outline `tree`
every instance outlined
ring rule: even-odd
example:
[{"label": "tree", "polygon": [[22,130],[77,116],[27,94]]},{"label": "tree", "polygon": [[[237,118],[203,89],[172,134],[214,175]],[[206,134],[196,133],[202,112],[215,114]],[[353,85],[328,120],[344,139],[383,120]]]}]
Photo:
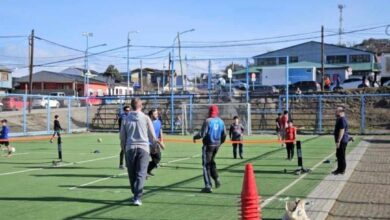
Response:
[{"label": "tree", "polygon": [[240,64],[230,63],[232,64],[227,65],[224,70],[225,73],[227,73],[228,69],[232,69],[233,72],[238,71],[246,68],[242,65]]},{"label": "tree", "polygon": [[103,74],[103,76],[107,77],[109,79],[110,83],[115,82],[120,82],[124,79],[123,78],[117,68],[113,65],[109,65],[106,70]]}]

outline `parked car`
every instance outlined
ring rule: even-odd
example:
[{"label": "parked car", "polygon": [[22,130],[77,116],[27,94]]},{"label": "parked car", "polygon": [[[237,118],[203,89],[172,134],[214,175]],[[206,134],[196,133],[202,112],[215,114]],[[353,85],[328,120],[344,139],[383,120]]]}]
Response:
[{"label": "parked car", "polygon": [[265,85],[255,85],[253,88],[251,85],[250,89],[251,93],[255,95],[270,95],[274,94],[279,93],[279,90],[275,88],[277,87]]},{"label": "parked car", "polygon": [[246,90],[248,88],[248,84],[245,82],[237,80],[238,81],[234,81],[233,84],[234,88],[241,90]]},{"label": "parked car", "polygon": [[4,110],[3,109],[3,105],[0,101],[0,111]]},{"label": "parked car", "polygon": [[90,106],[97,105],[101,105],[102,103],[102,99],[95,96],[90,96],[85,99],[81,99],[80,101],[82,106],[86,106],[88,104]]},{"label": "parked car", "polygon": [[299,88],[303,93],[308,92],[314,92],[321,91],[321,87],[319,83],[314,81],[300,81],[291,85],[291,90],[289,87],[289,91],[290,89],[291,93],[293,93]]},{"label": "parked car", "polygon": [[[5,110],[14,110],[14,111],[18,110],[22,110],[23,108],[23,98],[21,97],[6,97],[2,99],[2,105],[3,103],[2,109]],[[30,103],[27,101],[26,107],[28,107],[28,103]]]},{"label": "parked car", "polygon": [[383,86],[390,86],[390,80],[386,81],[383,83]]},{"label": "parked car", "polygon": [[66,96],[64,92],[53,92],[49,94],[51,95],[49,96],[56,96],[65,97]]},{"label": "parked car", "polygon": [[50,99],[46,97],[44,97],[42,98],[34,99],[32,102],[32,107],[35,108],[47,108],[49,106],[51,108],[59,108],[60,106],[60,102],[58,100],[54,99]]},{"label": "parked car", "polygon": [[360,78],[350,78],[345,80],[344,79],[343,83],[341,83],[339,88],[337,87],[334,88],[334,90],[341,89],[354,89],[358,88],[359,85],[362,84],[362,79]]}]

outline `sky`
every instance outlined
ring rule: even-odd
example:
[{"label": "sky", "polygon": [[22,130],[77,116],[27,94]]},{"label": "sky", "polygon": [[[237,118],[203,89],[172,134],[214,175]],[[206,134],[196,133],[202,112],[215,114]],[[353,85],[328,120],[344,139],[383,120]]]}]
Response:
[{"label": "sky", "polygon": [[[151,0],[145,1],[123,0],[64,0],[60,1],[46,0],[0,0],[0,65],[12,68],[15,76],[26,75],[28,60],[28,46],[27,37],[34,28],[36,36],[64,45],[84,51],[86,47],[86,40],[81,32],[92,32],[94,36],[89,39],[89,46],[107,44],[107,46],[90,49],[91,53],[110,49],[126,45],[128,31],[139,31],[131,34],[130,61],[130,69],[139,67],[142,59],[142,66],[161,68],[167,64],[169,49],[143,47],[139,46],[171,46],[177,33],[191,29],[196,30],[180,35],[182,48],[181,52],[182,58],[186,57],[189,61],[184,64],[185,68],[203,71],[207,69],[208,61],[194,61],[190,59],[230,58],[224,61],[212,60],[215,67],[234,62],[243,62],[242,57],[251,57],[269,51],[301,43],[308,40],[292,40],[303,37],[319,37],[321,25],[325,27],[325,34],[337,33],[339,25],[338,3],[345,5],[343,27],[345,31],[390,24],[390,2],[386,0],[298,0],[294,1],[274,0],[270,1],[250,0],[195,0],[177,1]],[[40,64],[83,56],[82,52],[74,51],[35,39],[35,64]],[[102,72],[109,64],[113,64],[121,71],[126,71],[126,48],[89,58],[89,68]],[[385,28],[383,28],[343,36],[343,43],[350,44],[358,43],[367,38],[390,38],[385,33]],[[79,59],[69,62],[59,63],[35,68],[34,71],[44,70],[59,71],[71,66],[83,67],[85,60]],[[202,45],[204,46],[255,42],[259,45],[228,47],[185,48],[187,46]],[[325,43],[338,43],[338,36],[325,37]],[[24,36],[17,38],[1,38],[1,36],[16,36]],[[309,34],[278,38],[280,36],[299,34]],[[268,38],[264,40],[250,41],[241,40]],[[174,52],[177,58],[177,47]],[[274,42],[280,40],[289,42]],[[220,41],[235,41],[226,43]]]}]

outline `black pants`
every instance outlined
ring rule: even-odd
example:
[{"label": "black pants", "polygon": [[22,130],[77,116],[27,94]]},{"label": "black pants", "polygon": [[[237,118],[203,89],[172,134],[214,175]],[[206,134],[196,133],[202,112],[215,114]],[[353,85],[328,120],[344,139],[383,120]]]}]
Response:
[{"label": "black pants", "polygon": [[239,150],[239,155],[242,159],[243,155],[243,144],[241,143],[234,143],[232,144],[233,148],[233,157],[236,158],[237,156],[237,146]]},{"label": "black pants", "polygon": [[56,130],[56,132],[55,130],[52,136],[53,139],[56,135],[59,137],[61,137],[60,130]]},{"label": "black pants", "polygon": [[337,148],[336,153],[337,162],[338,164],[337,171],[341,172],[345,172],[346,166],[346,161],[345,156],[346,148],[348,143],[346,141],[345,143],[341,142],[339,148]]},{"label": "black pants", "polygon": [[216,165],[215,161],[215,157],[218,151],[219,147],[220,146],[203,146],[202,149],[202,158],[203,172],[203,176],[206,189],[207,188],[212,188],[212,186],[211,177],[215,182],[218,178],[218,174]]},{"label": "black pants", "polygon": [[123,163],[124,159],[124,152],[122,148],[119,155],[119,165],[122,166],[124,162]]},{"label": "black pants", "polygon": [[155,167],[156,169],[158,165],[161,160],[161,152],[158,152],[150,154],[151,158],[151,161],[149,163],[147,172],[150,173]]},{"label": "black pants", "polygon": [[293,159],[294,155],[294,150],[295,146],[294,143],[286,143],[287,157],[289,159]]}]

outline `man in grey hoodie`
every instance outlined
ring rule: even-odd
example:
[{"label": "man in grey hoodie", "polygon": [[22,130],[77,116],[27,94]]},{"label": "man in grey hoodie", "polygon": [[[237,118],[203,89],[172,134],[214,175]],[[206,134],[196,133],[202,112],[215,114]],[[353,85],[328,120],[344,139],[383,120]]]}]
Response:
[{"label": "man in grey hoodie", "polygon": [[134,196],[132,200],[133,205],[138,206],[142,205],[141,197],[142,197],[144,183],[147,175],[147,169],[149,162],[149,147],[150,143],[158,146],[164,149],[164,145],[155,137],[153,125],[149,117],[142,112],[142,101],[138,98],[131,99],[131,105],[132,111],[129,112],[127,116],[122,119],[122,124],[120,132],[120,140],[122,149],[126,152],[125,155],[131,190]]}]

